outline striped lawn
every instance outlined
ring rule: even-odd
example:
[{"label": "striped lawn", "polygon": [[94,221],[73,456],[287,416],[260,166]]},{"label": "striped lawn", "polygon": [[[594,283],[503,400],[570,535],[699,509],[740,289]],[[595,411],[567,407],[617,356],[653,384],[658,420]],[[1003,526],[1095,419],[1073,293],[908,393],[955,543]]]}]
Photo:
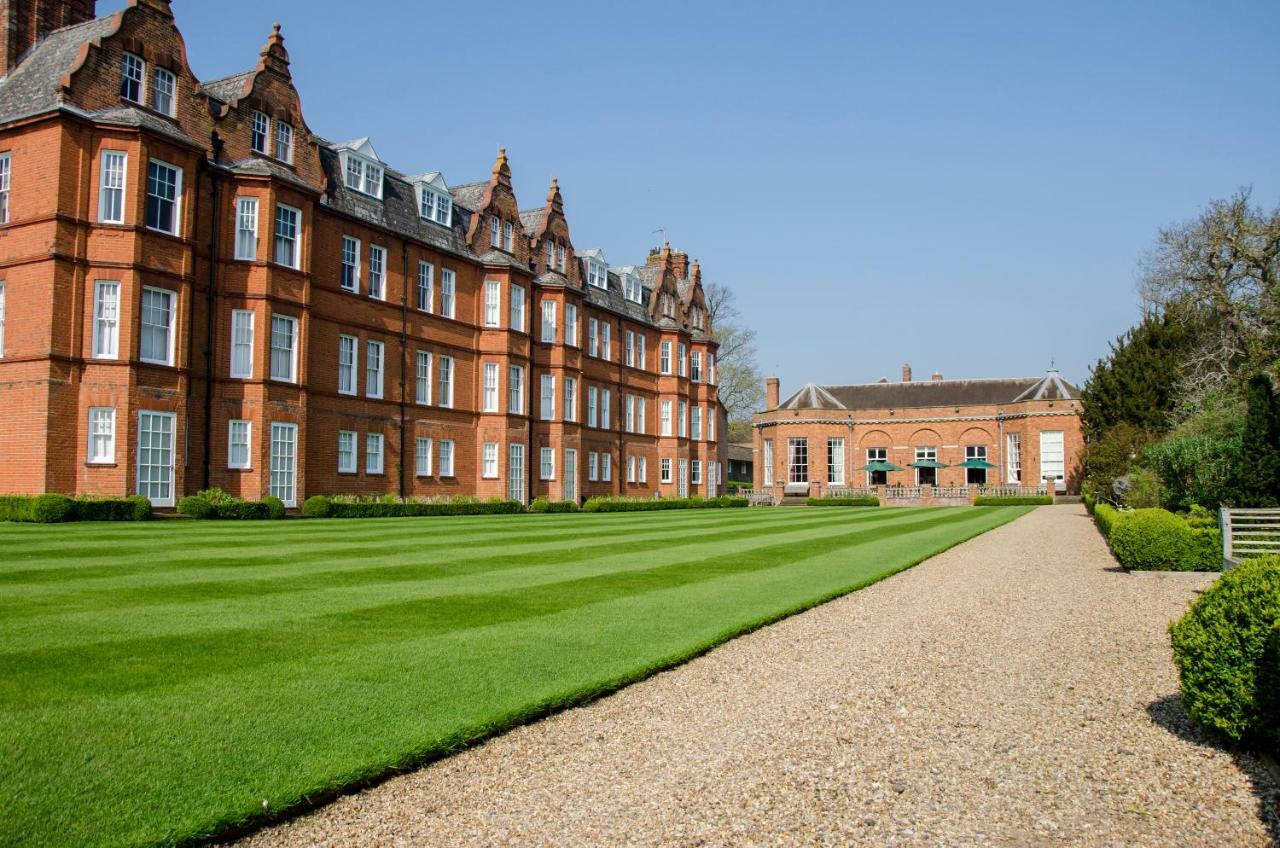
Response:
[{"label": "striped lawn", "polygon": [[314,804],[316,797],[430,759],[521,721],[634,681],[755,626],[868,584],[1024,513],[1025,507],[938,509],[797,509],[231,523],[0,525],[0,845],[74,845],[177,844],[227,831],[264,815]]}]

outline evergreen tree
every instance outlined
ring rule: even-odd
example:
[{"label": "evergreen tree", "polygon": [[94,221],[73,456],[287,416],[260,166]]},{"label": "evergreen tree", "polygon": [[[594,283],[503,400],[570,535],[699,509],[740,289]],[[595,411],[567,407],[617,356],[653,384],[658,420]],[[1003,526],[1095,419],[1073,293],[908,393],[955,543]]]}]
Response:
[{"label": "evergreen tree", "polygon": [[1171,425],[1170,414],[1176,403],[1180,368],[1189,350],[1191,339],[1184,323],[1172,321],[1166,314],[1149,316],[1112,343],[1109,355],[1095,365],[1081,391],[1083,423],[1089,440],[1096,440],[1108,429],[1119,424],[1126,424],[1156,435],[1167,432]]},{"label": "evergreen tree", "polygon": [[1250,379],[1247,390],[1247,408],[1243,439],[1243,448],[1238,481],[1239,507],[1268,507],[1280,504],[1280,400],[1276,397],[1270,378],[1265,374],[1258,374]]}]

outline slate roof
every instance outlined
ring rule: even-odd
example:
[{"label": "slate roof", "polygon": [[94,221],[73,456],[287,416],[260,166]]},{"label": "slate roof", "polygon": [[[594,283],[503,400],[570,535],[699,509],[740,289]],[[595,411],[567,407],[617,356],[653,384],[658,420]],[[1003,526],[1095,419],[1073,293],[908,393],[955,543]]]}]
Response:
[{"label": "slate roof", "polygon": [[455,205],[460,206],[472,211],[478,211],[479,204],[488,185],[488,180],[465,184],[452,186],[450,190],[453,196]]},{"label": "slate roof", "polygon": [[779,408],[796,409],[866,409],[944,407],[1004,404],[1033,399],[1049,400],[1078,398],[1078,390],[1052,371],[1043,377],[891,382],[849,385],[806,386],[782,403]]},{"label": "slate roof", "polygon": [[245,84],[254,74],[255,70],[250,70],[202,83],[201,88],[208,96],[223,103],[229,103],[240,98],[243,94]]},{"label": "slate roof", "polygon": [[742,444],[730,443],[727,447],[727,455],[729,460],[741,462],[753,462],[754,456],[753,446],[746,444]]},{"label": "slate roof", "polygon": [[90,39],[103,37],[113,29],[115,14],[53,31],[40,41],[0,83],[0,122],[7,122],[53,110],[59,106],[60,79],[69,71],[82,44]]},{"label": "slate roof", "polygon": [[541,223],[544,209],[542,208],[523,210],[519,212],[521,224],[527,236],[532,237]]},{"label": "slate roof", "polygon": [[88,111],[64,105],[63,109],[90,117],[101,123],[132,127],[142,127],[188,145],[199,146],[197,142],[189,136],[176,124],[144,109],[122,105],[94,111]]}]

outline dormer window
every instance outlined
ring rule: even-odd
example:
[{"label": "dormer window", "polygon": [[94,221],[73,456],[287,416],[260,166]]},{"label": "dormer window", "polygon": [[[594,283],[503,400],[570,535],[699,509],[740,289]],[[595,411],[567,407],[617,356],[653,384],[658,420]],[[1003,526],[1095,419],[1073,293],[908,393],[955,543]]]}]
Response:
[{"label": "dormer window", "polygon": [[703,330],[705,324],[703,311],[697,307],[691,309],[690,319],[694,329]]},{"label": "dormer window", "polygon": [[267,155],[270,120],[266,114],[254,110],[252,119],[251,136],[251,150]]},{"label": "dormer window", "polygon": [[607,289],[608,285],[607,278],[607,266],[601,263],[593,261],[588,261],[588,284],[603,289]]},{"label": "dormer window", "polygon": [[447,227],[451,225],[451,218],[452,202],[449,196],[422,185],[420,189],[420,215],[423,219],[437,223]]},{"label": "dormer window", "polygon": [[152,106],[156,111],[168,116],[174,116],[176,79],[172,72],[164,68],[156,67],[153,72],[152,101]]},{"label": "dormer window", "polygon": [[496,216],[490,216],[490,242],[491,246],[497,248],[501,246],[501,220]]},{"label": "dormer window", "polygon": [[286,122],[277,120],[275,124],[276,135],[275,142],[275,158],[290,165],[293,161],[293,126]]},{"label": "dormer window", "polygon": [[550,241],[545,242],[546,256],[546,266],[548,271],[553,270],[555,263],[555,244]]},{"label": "dormer window", "polygon": [[383,186],[383,171],[382,167],[370,161],[357,156],[350,152],[346,152],[346,158],[344,183],[346,187],[370,196],[381,199]]},{"label": "dormer window", "polygon": [[661,296],[661,308],[663,316],[669,318],[674,318],[675,314],[674,305],[674,298],[668,293],[664,292]]},{"label": "dormer window", "polygon": [[503,223],[503,249],[508,252],[513,251],[513,226],[511,222],[505,221]]},{"label": "dormer window", "polygon": [[565,271],[566,253],[565,247],[562,245],[556,245],[557,263],[557,267],[559,271],[563,273]]},{"label": "dormer window", "polygon": [[139,104],[143,103],[143,96],[145,73],[145,62],[139,57],[131,53],[125,52],[122,59],[121,74],[120,96],[125,99]]},{"label": "dormer window", "polygon": [[622,276],[624,292],[624,296],[626,300],[636,303],[642,303],[642,287],[639,279],[628,274]]}]

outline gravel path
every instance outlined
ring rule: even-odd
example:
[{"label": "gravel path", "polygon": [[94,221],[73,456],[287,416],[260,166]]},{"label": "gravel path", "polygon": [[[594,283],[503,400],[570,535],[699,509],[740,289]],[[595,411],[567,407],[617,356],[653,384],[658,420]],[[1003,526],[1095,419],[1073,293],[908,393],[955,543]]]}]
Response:
[{"label": "gravel path", "polygon": [[1223,751],[1202,739],[1181,711],[1165,626],[1212,577],[1182,574],[1128,574],[1118,571],[1080,506],[1044,507],[886,581],[734,641],[701,658],[582,708],[572,709],[249,838],[247,846],[488,845],[596,846],[600,845],[1189,846],[1263,846],[1277,844],[1277,786],[1255,758]]}]

